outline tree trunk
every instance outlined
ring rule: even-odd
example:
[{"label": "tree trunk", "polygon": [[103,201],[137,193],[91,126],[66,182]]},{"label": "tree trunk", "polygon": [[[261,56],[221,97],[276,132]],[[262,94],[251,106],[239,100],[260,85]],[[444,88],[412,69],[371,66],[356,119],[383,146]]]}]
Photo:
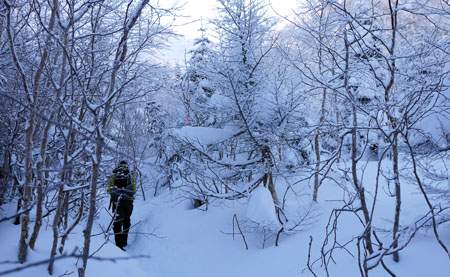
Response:
[{"label": "tree trunk", "polygon": [[[31,109],[30,113],[30,117],[27,122],[25,138],[25,167],[24,200],[24,206],[25,212],[22,216],[21,236],[19,242],[19,248],[18,259],[20,263],[24,263],[26,261],[28,246],[28,225],[30,221],[29,217],[30,213],[32,197],[32,187],[31,187],[33,176],[33,159],[32,155],[33,147],[33,135],[36,130],[35,126],[37,102],[37,97],[43,71],[49,55],[48,47],[51,42],[51,35],[49,34],[46,39],[43,52],[37,69],[33,79],[32,90],[28,83],[26,75],[15,50],[14,39],[11,26],[11,11],[12,7],[7,1],[3,1],[7,12],[7,31],[10,50],[16,69],[21,77],[23,88],[26,94],[27,106]],[[49,31],[52,32],[55,24],[56,11],[58,2],[57,0],[53,0],[53,5],[49,22]]]},{"label": "tree trunk", "polygon": [[[398,163],[398,139],[397,124],[392,112],[392,107],[388,106],[387,115],[391,126],[391,130],[393,133],[392,147],[394,180],[395,186],[395,194],[396,200],[393,233],[393,247],[394,249],[398,247],[397,233],[398,233],[401,208],[401,194]],[[396,61],[395,54],[396,37],[398,14],[398,0],[390,0],[388,1],[390,12],[390,16],[392,32],[391,43],[389,51],[391,60],[390,71],[390,79],[385,91],[385,99],[386,103],[390,103],[392,100],[391,94],[395,81]],[[398,262],[399,260],[399,255],[396,251],[393,256],[393,261]]]},{"label": "tree trunk", "polygon": [[42,208],[44,196],[43,193],[43,187],[42,189],[43,183],[43,178],[39,178],[38,182],[37,191],[37,198],[36,209],[35,222],[32,235],[30,237],[29,244],[30,248],[34,250],[35,244],[42,224],[43,208]]},{"label": "tree trunk", "polygon": [[367,251],[371,254],[373,253],[373,249],[371,239],[371,222],[368,208],[365,197],[365,190],[363,186],[359,182],[357,174],[357,141],[357,117],[356,108],[353,104],[353,118],[352,141],[352,150],[351,154],[352,160],[352,174],[353,184],[357,192],[361,204],[361,208],[363,212],[366,227],[364,235],[364,238],[366,242],[366,247]]},{"label": "tree trunk", "polygon": [[89,256],[90,244],[90,238],[94,221],[96,210],[97,181],[99,173],[99,168],[101,161],[102,152],[104,140],[99,135],[97,138],[95,158],[94,156],[92,160],[93,166],[92,172],[93,172],[91,179],[91,184],[89,196],[89,209],[87,221],[85,230],[83,230],[84,238],[84,244],[82,256],[83,266],[80,268],[78,268],[78,273],[79,277],[84,277],[86,269]]},{"label": "tree trunk", "polygon": [[352,166],[351,166],[353,185],[359,198],[364,217],[365,225],[366,223],[364,237],[367,251],[371,254],[373,253],[373,249],[371,239],[371,221],[369,212],[365,196],[365,190],[363,185],[360,182],[359,184],[357,168],[358,160],[358,145],[357,140],[358,120],[357,113],[356,100],[354,95],[354,91],[350,88],[349,81],[349,73],[348,75],[350,64],[349,60],[350,48],[350,44],[347,38],[347,34],[345,34],[344,42],[345,46],[345,63],[344,86],[347,94],[352,100],[352,135],[351,152],[351,156]]},{"label": "tree trunk", "polygon": [[53,236],[53,242],[51,251],[50,256],[48,269],[49,275],[52,275],[53,273],[54,257],[55,259],[59,235],[58,226],[60,221],[62,206],[65,182],[65,172],[62,173],[62,174],[60,186],[58,190],[57,206],[56,209],[52,226]]},{"label": "tree trunk", "polygon": [[66,239],[72,231],[81,220],[83,214],[84,206],[84,193],[82,193],[80,199],[80,205],[79,212],[78,216],[71,226],[65,229],[65,233],[62,235],[59,250],[60,254],[62,254],[64,249]]},{"label": "tree trunk", "polygon": [[[43,186],[46,182],[42,170],[47,159],[47,153],[46,153],[49,136],[49,131],[52,125],[52,121],[54,120],[57,113],[57,111],[55,108],[50,112],[49,118],[43,131],[40,152],[40,162],[37,166],[38,181],[37,196],[36,219],[33,232],[30,238],[30,248],[34,249],[35,244],[42,224],[42,208],[44,196],[43,193]],[[65,76],[65,69],[67,61],[66,55],[62,55],[61,74],[59,84],[60,89],[56,93],[54,99],[55,103],[59,99],[63,85],[63,81]],[[52,14],[51,16],[49,30],[52,31],[54,27],[56,14],[58,7],[58,1],[53,0]],[[64,40],[65,45],[67,45],[67,33],[65,33]],[[54,61],[54,66],[57,67],[57,56]],[[49,38],[46,43],[49,44]]]},{"label": "tree trunk", "polygon": [[323,93],[321,109],[321,115],[318,128],[314,138],[315,151],[316,159],[316,167],[314,175],[314,180],[313,201],[317,203],[318,194],[318,190],[320,186],[320,164],[321,160],[320,151],[320,145],[319,141],[320,133],[320,128],[322,125],[324,121],[325,117],[325,107],[327,92],[326,88],[324,88]]},{"label": "tree trunk", "polygon": [[37,171],[37,180],[38,184],[37,189],[36,217],[33,232],[30,238],[29,245],[31,249],[34,249],[35,245],[42,223],[43,207],[42,209],[44,196],[43,193],[43,186],[45,182],[44,175],[42,171],[46,160],[46,154],[48,138],[48,134],[51,124],[52,123],[48,122],[43,132],[43,138],[41,143],[40,154],[40,161],[37,165],[36,171]]},{"label": "tree trunk", "polygon": [[264,163],[266,168],[266,172],[264,176],[264,180],[263,183],[265,187],[266,185],[271,194],[273,202],[276,208],[277,209],[279,202],[275,187],[273,180],[272,169],[273,165],[270,148],[268,146],[264,146],[262,150],[262,154],[263,160]]},{"label": "tree trunk", "polygon": [[[401,207],[401,189],[399,177],[398,154],[398,134],[395,130],[392,147],[393,161],[393,168],[395,188],[395,197],[396,201],[395,208],[395,212],[393,230],[393,249],[398,248],[398,242],[397,235],[399,228],[400,217]],[[394,252],[393,258],[395,262],[399,262],[399,252]]]},{"label": "tree trunk", "polygon": [[0,170],[0,179],[1,183],[0,196],[0,206],[4,204],[5,202],[6,194],[8,190],[8,184],[10,179],[11,171],[10,173],[11,166],[11,162],[9,146],[7,146],[7,149],[5,149],[3,161],[4,161],[2,168]]},{"label": "tree trunk", "polygon": [[26,144],[25,153],[26,158],[25,161],[25,182],[23,190],[23,208],[25,212],[21,217],[21,233],[19,242],[19,246],[18,259],[20,263],[24,263],[27,257],[28,243],[27,239],[29,234],[28,226],[30,221],[30,213],[32,197],[32,191],[33,167],[33,162],[32,155],[33,145],[32,138],[35,115],[32,111],[28,123],[28,127],[26,131],[26,135],[25,140]]},{"label": "tree trunk", "polygon": [[267,177],[268,177],[268,188],[270,192],[275,206],[277,207],[279,205],[279,201],[275,187],[273,180],[273,177],[272,172],[270,172]]}]

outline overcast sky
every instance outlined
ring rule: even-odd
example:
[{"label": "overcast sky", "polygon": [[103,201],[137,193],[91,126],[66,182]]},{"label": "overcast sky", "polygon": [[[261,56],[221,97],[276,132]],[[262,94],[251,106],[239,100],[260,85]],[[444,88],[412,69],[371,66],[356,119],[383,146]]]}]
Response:
[{"label": "overcast sky", "polygon": [[[217,5],[217,0],[181,0],[180,3],[186,2],[183,8],[182,15],[187,17],[186,18],[180,19],[180,23],[191,22],[203,18],[205,21],[214,17],[215,13],[215,8]],[[274,10],[279,13],[283,15],[288,14],[291,9],[295,8],[297,0],[271,0],[271,4]],[[198,21],[178,27],[178,30],[182,32],[186,37],[190,37],[194,38],[198,36],[197,32],[201,25],[202,24]],[[275,13],[270,7],[268,10],[270,15],[275,15]],[[266,1],[269,3],[269,0]]]},{"label": "overcast sky", "polygon": [[[207,20],[214,17],[217,4],[217,0],[178,0],[178,3],[185,3],[180,14],[182,17],[177,20],[175,31],[184,37],[181,39],[171,41],[171,47],[170,51],[164,51],[162,59],[172,64],[177,62],[182,63],[185,51],[188,49],[192,48],[192,41],[200,36],[199,30],[201,26],[201,19],[204,20],[203,25],[207,28]],[[278,13],[282,15],[286,15],[297,6],[297,0],[267,0],[267,3],[271,2],[272,8]],[[277,14],[270,8],[268,8],[269,15],[275,16]]]}]

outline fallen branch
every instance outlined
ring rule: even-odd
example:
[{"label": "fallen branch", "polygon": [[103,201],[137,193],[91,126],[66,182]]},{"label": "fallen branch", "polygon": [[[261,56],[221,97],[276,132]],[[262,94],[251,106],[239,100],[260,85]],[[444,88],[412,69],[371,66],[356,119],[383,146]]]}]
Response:
[{"label": "fallen branch", "polygon": [[235,235],[234,228],[234,221],[235,223],[235,220],[237,225],[244,242],[246,247],[246,250],[248,250],[248,245],[246,241],[245,237],[241,229],[238,221],[237,216],[238,215],[234,214],[233,219],[233,240],[234,238],[234,233]]},{"label": "fallen branch", "polygon": [[[40,261],[39,261],[14,268],[0,272],[0,276],[2,276],[22,271],[29,268],[39,266],[48,263],[50,259],[45,259]],[[115,257],[111,258],[95,257],[90,257],[90,259],[100,261],[108,261],[115,262],[123,260],[135,259],[136,258],[140,259],[141,258],[150,258],[150,256],[144,255],[139,255],[141,256],[127,257]],[[78,249],[77,247],[73,252],[69,254],[65,253],[61,255],[54,258],[54,261],[59,260],[70,258],[80,258],[83,256],[75,253],[79,250]],[[0,264],[15,264],[19,262],[6,261],[5,262],[1,262]]]}]

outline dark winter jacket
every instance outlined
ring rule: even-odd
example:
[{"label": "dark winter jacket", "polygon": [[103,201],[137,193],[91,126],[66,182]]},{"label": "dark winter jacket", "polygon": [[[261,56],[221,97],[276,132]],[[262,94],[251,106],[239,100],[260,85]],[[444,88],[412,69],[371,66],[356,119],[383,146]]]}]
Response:
[{"label": "dark winter jacket", "polygon": [[[119,188],[114,185],[114,175],[109,178],[107,191],[110,195],[112,201],[118,201],[119,199],[124,200],[134,200],[134,196],[137,192],[136,187],[136,182],[134,177],[130,172],[129,176],[129,180],[127,186],[123,188]],[[114,173],[118,170],[128,170],[128,168],[124,167],[119,167],[113,170]]]}]

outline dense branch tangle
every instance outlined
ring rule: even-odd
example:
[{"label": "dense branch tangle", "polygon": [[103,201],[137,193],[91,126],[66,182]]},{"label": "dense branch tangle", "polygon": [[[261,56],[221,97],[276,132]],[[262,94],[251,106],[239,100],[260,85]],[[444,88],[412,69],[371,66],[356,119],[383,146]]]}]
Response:
[{"label": "dense branch tangle", "polygon": [[[103,172],[102,157],[104,149],[113,152],[109,140],[110,125],[119,106],[127,105],[144,96],[143,83],[150,73],[145,71],[152,66],[141,64],[141,55],[145,50],[158,45],[160,36],[171,36],[170,19],[164,26],[161,20],[165,15],[173,18],[175,9],[163,9],[148,5],[149,0],[137,1],[10,1],[2,0],[0,4],[1,14],[0,40],[11,63],[5,67],[8,71],[0,72],[2,85],[4,76],[8,85],[0,91],[1,98],[11,102],[11,113],[18,118],[16,126],[6,126],[15,132],[8,138],[12,151],[4,153],[8,161],[4,166],[9,170],[4,185],[2,176],[1,204],[16,198],[22,204],[15,216],[20,216],[22,222],[19,255],[19,262],[26,262],[28,247],[33,248],[38,239],[43,217],[50,216],[53,233],[53,243],[49,261],[49,274],[53,273],[56,250],[63,251],[65,240],[80,221],[87,221],[82,259],[83,264],[79,271],[79,276],[84,276],[88,258],[91,231],[99,200],[98,183],[106,178]],[[30,213],[36,211],[36,219],[32,234],[29,233]],[[20,196],[8,184],[14,180],[21,192]],[[143,13],[146,20],[140,20]],[[151,88],[162,86],[154,84]],[[148,44],[151,39],[155,44]]]}]

